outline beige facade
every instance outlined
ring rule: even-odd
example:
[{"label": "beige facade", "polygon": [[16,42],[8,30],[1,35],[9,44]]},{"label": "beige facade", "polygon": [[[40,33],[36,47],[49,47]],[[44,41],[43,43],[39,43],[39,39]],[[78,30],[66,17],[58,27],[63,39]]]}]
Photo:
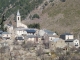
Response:
[{"label": "beige facade", "polygon": [[57,38],[52,41],[49,41],[49,47],[51,50],[55,50],[57,48],[64,48],[66,45],[65,41],[61,39]]}]

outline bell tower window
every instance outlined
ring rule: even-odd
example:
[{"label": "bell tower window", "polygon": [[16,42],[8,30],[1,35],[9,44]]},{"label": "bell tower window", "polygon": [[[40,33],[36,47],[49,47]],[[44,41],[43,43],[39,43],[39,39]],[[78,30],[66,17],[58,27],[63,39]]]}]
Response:
[{"label": "bell tower window", "polygon": [[19,21],[19,16],[18,19]]}]

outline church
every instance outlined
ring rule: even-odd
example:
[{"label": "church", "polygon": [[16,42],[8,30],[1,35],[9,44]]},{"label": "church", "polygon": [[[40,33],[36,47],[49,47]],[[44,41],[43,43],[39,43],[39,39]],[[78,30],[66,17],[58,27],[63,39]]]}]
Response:
[{"label": "church", "polygon": [[36,31],[36,29],[32,28],[28,28],[27,25],[23,24],[21,21],[21,16],[19,10],[17,12],[16,19],[16,23],[17,25],[15,29],[14,27],[14,31],[16,35],[16,36],[27,35],[35,35]]},{"label": "church", "polygon": [[17,27],[22,27],[27,29],[28,28],[27,25],[26,25],[21,22],[21,18],[19,10],[18,9],[16,18],[17,22]]},{"label": "church", "polygon": [[15,35],[15,37],[19,36],[28,35],[36,35],[37,29],[33,28],[28,28],[27,25],[23,24],[21,21],[21,16],[19,11],[18,9],[16,16],[16,28],[13,27],[13,25],[7,24],[6,28],[7,26],[7,32],[11,33],[11,34]]}]

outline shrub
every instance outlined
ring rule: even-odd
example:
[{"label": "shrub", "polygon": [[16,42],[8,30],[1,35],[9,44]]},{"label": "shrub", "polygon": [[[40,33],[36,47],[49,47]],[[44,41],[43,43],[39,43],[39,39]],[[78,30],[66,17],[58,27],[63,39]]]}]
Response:
[{"label": "shrub", "polygon": [[31,28],[35,28],[40,29],[40,24],[39,23],[35,23],[33,24],[29,24],[28,27]]},{"label": "shrub", "polygon": [[34,18],[38,18],[39,19],[40,18],[38,14],[34,14],[32,18],[33,19]]}]

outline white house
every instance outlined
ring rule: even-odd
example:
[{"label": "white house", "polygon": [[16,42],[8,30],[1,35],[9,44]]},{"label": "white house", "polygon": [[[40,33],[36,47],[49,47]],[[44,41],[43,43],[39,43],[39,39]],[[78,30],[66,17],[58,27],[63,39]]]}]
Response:
[{"label": "white house", "polygon": [[37,33],[37,29],[28,28],[28,29],[22,27],[18,27],[14,29],[14,31],[16,35],[16,36],[27,35],[36,35]]},{"label": "white house", "polygon": [[15,37],[18,36],[25,34],[27,33],[24,31],[26,29],[22,27],[18,27],[14,29]]},{"label": "white house", "polygon": [[57,36],[57,34],[56,33],[49,30],[46,30],[44,29],[39,31],[39,35],[42,36],[42,39],[46,37],[45,36],[46,34],[49,38],[49,40],[52,40],[56,38]]},{"label": "white house", "polygon": [[76,38],[73,42],[75,47],[78,48],[79,46],[79,40],[77,39]]},{"label": "white house", "polygon": [[69,33],[65,33],[61,35],[60,34],[60,38],[64,39],[65,40],[73,40],[74,39],[74,35]]},{"label": "white house", "polygon": [[5,39],[11,39],[11,34],[7,32],[3,32],[2,34],[2,38]]}]

